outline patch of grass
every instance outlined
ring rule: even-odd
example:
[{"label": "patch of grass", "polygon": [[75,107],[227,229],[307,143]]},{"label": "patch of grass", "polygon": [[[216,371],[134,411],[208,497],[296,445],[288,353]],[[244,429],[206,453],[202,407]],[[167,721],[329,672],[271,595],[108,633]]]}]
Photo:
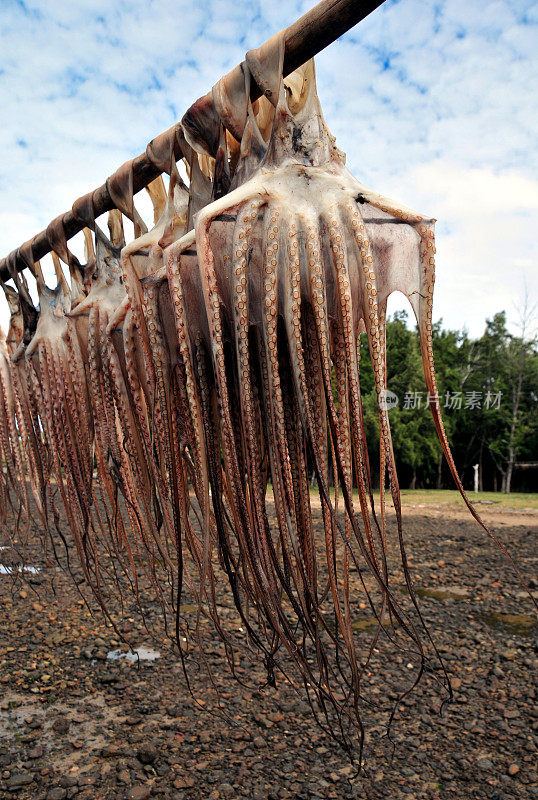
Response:
[{"label": "patch of grass", "polygon": [[[467,496],[472,503],[476,505],[478,510],[503,508],[512,509],[529,509],[538,510],[538,493],[512,493],[507,495],[499,492],[478,492],[468,491]],[[420,489],[416,490],[402,489],[400,493],[403,507],[411,505],[433,505],[465,507],[465,503],[457,490],[436,490]],[[387,505],[391,504],[390,490],[385,493]],[[379,491],[375,490],[374,495],[375,502],[379,504]],[[315,485],[310,491],[316,495],[318,491]],[[354,499],[358,500],[358,494],[355,490]],[[340,505],[343,509],[343,500],[340,498]],[[330,496],[334,496],[333,491]]]},{"label": "patch of grass", "polygon": [[[490,505],[494,508],[529,509],[538,509],[538,493],[512,493],[507,495],[499,492],[483,492],[475,493],[468,490],[467,495],[470,501],[479,507]],[[405,489],[401,491],[402,503],[425,504],[457,505],[464,506],[464,502],[457,490],[413,490]]]}]

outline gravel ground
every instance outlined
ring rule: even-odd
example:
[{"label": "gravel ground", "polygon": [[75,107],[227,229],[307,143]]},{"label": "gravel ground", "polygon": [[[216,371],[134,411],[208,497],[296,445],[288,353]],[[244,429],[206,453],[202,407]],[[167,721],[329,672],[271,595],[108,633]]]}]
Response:
[{"label": "gravel ground", "polygon": [[[538,732],[537,671],[537,625],[532,606],[503,557],[465,511],[445,506],[407,507],[405,511],[410,559],[423,613],[450,673],[455,697],[440,715],[440,696],[430,675],[399,707],[393,726],[394,752],[385,735],[387,714],[371,714],[363,774],[356,778],[354,767],[332,740],[314,724],[308,705],[285,684],[263,691],[241,687],[230,678],[218,646],[208,654],[222,703],[219,711],[205,670],[195,673],[196,702],[188,693],[177,658],[163,646],[158,658],[131,663],[127,658],[109,659],[107,653],[123,648],[117,634],[98,612],[91,615],[72,582],[37,550],[29,555],[40,573],[0,574],[0,797],[22,800],[102,799],[137,800],[153,797],[173,800],[305,798],[460,798],[497,800],[538,798],[536,767],[536,736]],[[487,509],[483,515],[515,555],[532,589],[536,591],[538,512]],[[159,649],[135,615],[117,610],[121,631],[136,646]],[[407,667],[401,656],[382,665],[388,682],[392,669]],[[374,697],[382,691],[377,674],[368,675]],[[13,552],[0,550],[0,561],[12,564]]]}]

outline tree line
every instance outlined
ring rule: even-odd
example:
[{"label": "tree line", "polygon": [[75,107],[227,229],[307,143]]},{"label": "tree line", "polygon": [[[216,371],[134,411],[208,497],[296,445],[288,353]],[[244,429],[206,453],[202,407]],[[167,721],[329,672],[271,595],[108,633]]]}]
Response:
[{"label": "tree line", "polygon": [[[471,339],[465,331],[446,330],[440,321],[433,326],[433,346],[439,398],[448,437],[459,473],[467,490],[474,487],[474,465],[479,464],[479,489],[493,491],[538,491],[538,350],[536,337],[528,336],[529,318],[525,305],[519,336],[508,331],[505,311],[487,320],[483,336]],[[417,330],[407,326],[407,312],[397,312],[387,321],[387,401],[394,448],[401,486],[412,488],[453,488],[453,482],[444,460],[428,406],[430,400],[425,385]],[[378,408],[371,365],[366,342],[362,335],[360,366],[364,413],[369,453],[375,453],[379,445]],[[373,458],[371,465],[374,480],[379,481],[379,471]]]}]

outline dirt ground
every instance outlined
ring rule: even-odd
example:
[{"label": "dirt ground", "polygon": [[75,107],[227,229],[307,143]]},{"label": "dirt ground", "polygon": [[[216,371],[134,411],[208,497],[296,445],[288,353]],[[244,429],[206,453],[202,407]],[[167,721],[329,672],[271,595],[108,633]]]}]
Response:
[{"label": "dirt ground", "polygon": [[[259,691],[243,687],[230,679],[218,647],[210,656],[222,703],[218,711],[205,670],[196,674],[196,703],[189,694],[176,656],[150,639],[139,619],[125,611],[121,629],[134,645],[161,651],[158,658],[131,663],[127,658],[107,658],[108,652],[123,649],[117,635],[99,613],[90,614],[72,581],[35,549],[28,563],[40,571],[0,575],[0,797],[22,800],[92,799],[142,800],[152,797],[177,800],[308,798],[370,798],[374,800],[444,798],[500,800],[538,798],[536,740],[538,732],[537,669],[537,617],[504,557],[465,511],[441,505],[416,506],[409,502],[405,510],[408,552],[423,614],[452,678],[454,702],[440,711],[440,697],[430,676],[400,706],[392,728],[395,750],[385,736],[387,716],[374,716],[368,731],[364,770],[358,778],[346,754],[314,723],[308,704],[282,682],[276,690]],[[486,507],[480,511],[502,541],[508,544],[536,597],[538,512]],[[11,552],[0,550],[0,562],[13,564]]]}]

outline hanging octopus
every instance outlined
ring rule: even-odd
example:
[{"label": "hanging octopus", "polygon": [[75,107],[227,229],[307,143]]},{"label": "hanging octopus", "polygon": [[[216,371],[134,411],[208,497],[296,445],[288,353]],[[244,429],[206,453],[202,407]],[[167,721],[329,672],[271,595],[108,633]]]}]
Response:
[{"label": "hanging octopus", "polygon": [[[91,540],[92,518],[93,430],[82,357],[74,328],[68,317],[74,304],[82,293],[81,282],[75,274],[73,258],[67,251],[60,219],[50,224],[48,231],[51,244],[64,257],[71,262],[72,281],[70,286],[63,273],[57,253],[53,250],[53,259],[57,282],[56,289],[49,289],[38,264],[35,269],[39,302],[39,316],[34,333],[24,350],[24,368],[26,375],[28,410],[36,442],[33,450],[41,455],[41,463],[49,461],[49,469],[55,476],[56,491],[61,500],[81,563],[86,564],[92,547]],[[57,533],[67,549],[67,544],[58,523],[58,513],[51,496],[51,508],[47,507],[46,491],[42,491],[42,514],[48,523],[51,511]]]},{"label": "hanging octopus", "polygon": [[[125,351],[127,372],[135,410],[145,438],[146,452],[153,468],[152,474],[166,533],[164,540],[167,550],[165,559],[170,568],[172,595],[171,599],[177,633],[180,627],[179,608],[184,576],[183,547],[187,547],[197,563],[201,558],[201,546],[193,532],[189,515],[192,507],[189,495],[189,480],[193,483],[196,495],[200,499],[200,466],[197,460],[198,451],[192,450],[192,433],[187,413],[188,403],[185,376],[173,323],[170,296],[163,263],[163,249],[185,233],[192,205],[189,193],[179,175],[172,153],[160,153],[156,142],[147,151],[170,176],[167,199],[163,209],[152,230],[136,239],[123,249],[121,263],[129,300],[128,310],[129,318],[125,318],[124,331],[133,331]],[[133,197],[126,191],[120,201],[125,211],[129,212]],[[209,530],[210,524],[206,506],[201,512],[205,522],[204,528]],[[199,202],[204,186],[197,190],[195,202]],[[195,592],[192,582],[187,578],[191,591]]]},{"label": "hanging octopus", "polygon": [[0,328],[0,384],[1,388],[0,405],[0,520],[3,526],[6,524],[8,507],[11,503],[10,492],[14,486],[19,486],[21,476],[17,474],[13,456],[13,447],[10,433],[16,429],[14,404],[12,398],[12,384],[9,351],[4,331]]},{"label": "hanging octopus", "polygon": [[[15,537],[22,533],[22,521],[27,534],[31,517],[26,474],[40,514],[42,510],[41,504],[43,477],[40,473],[39,457],[36,452],[34,433],[28,415],[28,401],[25,375],[20,365],[27,344],[33,334],[38,314],[32,303],[25,277],[18,274],[13,262],[8,267],[17,289],[1,283],[10,309],[10,322],[8,332],[2,344],[0,379],[1,383],[0,414],[0,436],[6,470],[6,476],[4,480],[6,505],[2,506],[1,514],[4,521],[8,504],[16,514]],[[11,500],[10,492],[14,492],[18,505],[16,509]],[[26,263],[26,252],[24,245],[20,250]]]},{"label": "hanging octopus", "polygon": [[[26,472],[41,518],[58,517],[50,484],[54,475],[86,581],[108,615],[111,593],[129,584],[140,614],[146,615],[140,592],[150,587],[169,629],[170,613],[185,672],[192,640],[203,658],[213,635],[201,622],[211,621],[234,673],[237,650],[262,656],[269,685],[281,674],[307,696],[317,719],[347,749],[364,739],[363,715],[369,700],[363,688],[376,655],[388,641],[418,667],[406,691],[418,682],[434,647],[416,601],[407,562],[398,480],[386,403],[387,359],[385,338],[387,298],[396,290],[408,297],[416,317],[434,424],[456,482],[473,515],[454,466],[440,414],[432,351],[432,300],[435,269],[434,221],[368,189],[350,174],[321,113],[312,61],[283,79],[283,40],[278,37],[259,50],[249,52],[238,73],[223,79],[187,112],[174,142],[158,138],[147,147],[148,158],[170,177],[167,192],[161,178],[147,187],[154,206],[154,227],[149,231],[135,208],[132,164],[126,164],[106,184],[116,210],[109,218],[110,239],[96,225],[92,193],[74,204],[73,215],[87,227],[85,268],[68,252],[61,218],[47,229],[51,247],[69,267],[70,285],[54,256],[58,287],[49,290],[27,247],[18,254],[36,277],[40,302],[39,316],[22,281],[16,278],[11,330],[0,342],[0,448],[4,466],[0,476],[0,501],[4,510],[13,491],[27,514]],[[379,409],[380,503],[375,505],[362,408],[359,337],[366,337]],[[387,485],[395,511],[399,557],[393,559],[385,505]],[[317,537],[310,484],[312,470],[319,490],[323,535]],[[218,606],[223,586],[231,588],[236,616],[232,626]],[[356,622],[367,605],[374,625],[368,634]],[[121,214],[134,223],[134,240],[126,245]],[[175,161],[183,158],[190,185],[183,184]],[[401,598],[398,573],[403,573],[408,596]],[[188,605],[197,610],[194,629],[188,619]],[[251,103],[253,81],[263,97]],[[450,694],[446,672],[440,678]]]},{"label": "hanging octopus", "polygon": [[[398,483],[385,400],[386,382],[385,322],[387,297],[397,289],[408,297],[417,319],[426,380],[440,441],[462,494],[442,423],[433,366],[431,322],[434,275],[434,221],[369,190],[351,175],[324,121],[316,91],[313,61],[282,80],[283,48],[270,43],[269,52],[251,51],[244,62],[245,93],[237,95],[235,82],[229,93],[226,79],[189,111],[182,122],[190,145],[219,159],[225,141],[219,123],[241,137],[240,151],[231,168],[228,192],[213,192],[214,199],[195,215],[195,230],[168,248],[167,271],[178,339],[186,375],[192,427],[206,452],[197,460],[207,474],[217,532],[219,559],[231,585],[237,610],[251,640],[263,653],[270,681],[275,668],[291,661],[328,722],[335,713],[339,740],[347,747],[349,725],[363,735],[361,682],[381,633],[416,656],[419,678],[427,659],[420,633],[423,623],[407,567]],[[358,345],[361,332],[367,337],[379,407],[381,496],[379,510],[374,505],[361,399]],[[388,559],[385,484],[387,478],[396,514],[401,560],[411,604],[401,602]],[[358,607],[349,576],[360,583],[378,625],[368,648],[354,627]],[[275,106],[270,139],[258,124],[249,99],[249,74]],[[308,466],[312,465],[320,492],[325,542],[321,553],[314,537]],[[267,486],[271,480],[277,525],[271,526]],[[333,500],[330,484],[331,467],[337,489]],[[353,500],[353,486],[358,488],[358,506]],[[198,314],[202,301],[207,315]]]}]

